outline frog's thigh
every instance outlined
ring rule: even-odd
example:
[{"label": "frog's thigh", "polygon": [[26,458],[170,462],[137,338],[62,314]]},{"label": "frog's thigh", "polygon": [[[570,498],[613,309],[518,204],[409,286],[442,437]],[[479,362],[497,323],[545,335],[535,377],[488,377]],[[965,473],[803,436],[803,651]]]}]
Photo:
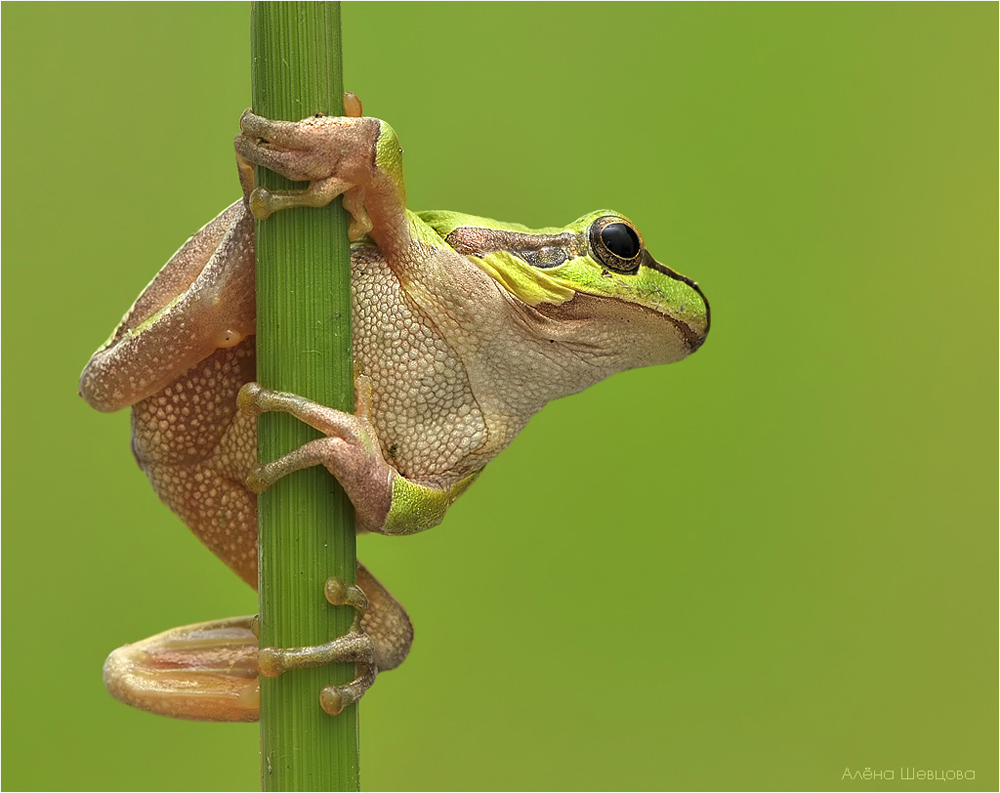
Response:
[{"label": "frog's thigh", "polygon": [[143,291],[124,318],[119,332],[135,328],[166,307],[194,283],[225,238],[239,223],[246,211],[240,202],[235,202],[187,240],[163,267]]},{"label": "frog's thigh", "polygon": [[408,654],[413,638],[413,628],[405,609],[365,567],[359,563],[357,573],[357,582],[369,600],[369,608],[360,621],[362,629],[374,642],[376,650],[376,662],[379,672],[390,670],[400,665]]},{"label": "frog's thigh", "polygon": [[257,498],[239,483],[203,464],[150,467],[146,471],[154,488],[159,496],[209,549],[247,583],[256,588],[257,582]]},{"label": "frog's thigh", "polygon": [[102,349],[93,356],[81,376],[80,392],[91,406],[108,413],[151,396],[219,348],[233,347],[255,332],[253,221],[241,203],[235,204],[187,242],[151,282]]},{"label": "frog's thigh", "polygon": [[257,586],[257,533],[256,498],[243,484],[247,471],[255,462],[256,429],[254,420],[236,412],[236,394],[240,385],[254,375],[254,341],[252,337],[236,348],[219,350],[158,393],[133,406],[133,450],[140,467],[146,473],[158,495],[210,549],[248,583]]}]

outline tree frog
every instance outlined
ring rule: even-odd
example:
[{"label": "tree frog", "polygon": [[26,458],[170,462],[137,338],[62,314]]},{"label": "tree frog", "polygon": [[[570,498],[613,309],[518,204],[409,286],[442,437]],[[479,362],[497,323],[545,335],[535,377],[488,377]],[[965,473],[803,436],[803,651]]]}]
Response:
[{"label": "tree frog", "polygon": [[[592,212],[561,228],[536,229],[455,212],[407,210],[400,143],[387,122],[364,116],[349,96],[347,117],[313,116],[297,122],[272,121],[244,111],[235,143],[243,196],[188,240],[156,275],[82,372],[79,393],[100,412],[132,407],[132,450],[159,496],[221,560],[252,587],[257,583],[257,493],[290,471],[322,464],[339,480],[356,508],[359,530],[401,536],[439,524],[449,507],[544,405],[625,369],[677,361],[701,348],[709,329],[709,305],[695,282],[653,259],[634,224],[609,209]],[[252,720],[258,717],[258,674],[278,674],[291,666],[339,661],[356,663],[356,679],[322,691],[320,704],[332,714],[360,697],[379,673],[403,661],[414,635],[405,609],[359,564],[357,586],[331,579],[326,589],[329,602],[353,605],[359,615],[351,632],[317,648],[259,648],[251,617],[176,628],[113,652],[105,665],[105,684],[118,699],[153,712],[194,719]],[[255,384],[254,220],[293,207],[324,205],[341,194],[350,216],[356,409],[353,415]],[[273,462],[256,464],[256,414],[284,410],[319,430],[324,436]],[[301,191],[271,192],[253,185],[253,164],[310,185]]]}]

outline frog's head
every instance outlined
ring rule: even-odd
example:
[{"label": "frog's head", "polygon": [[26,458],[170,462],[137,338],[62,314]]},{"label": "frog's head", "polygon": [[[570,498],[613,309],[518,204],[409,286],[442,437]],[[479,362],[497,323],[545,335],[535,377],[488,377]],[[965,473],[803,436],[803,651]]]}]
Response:
[{"label": "frog's head", "polygon": [[[639,343],[635,336],[643,336],[643,350],[636,350],[640,365],[674,362],[699,349],[705,341],[710,327],[709,303],[695,281],[658,262],[648,251],[637,228],[628,218],[612,211],[603,210],[583,216],[568,227],[577,234],[577,255],[549,272],[556,277],[570,281],[578,294],[603,298],[598,306],[593,306],[594,301],[581,299],[598,316],[612,323],[619,322],[618,329],[627,336],[626,345]],[[633,311],[623,312],[622,306],[632,307]]]},{"label": "frog's head", "polygon": [[513,296],[559,324],[574,344],[588,342],[595,356],[609,356],[608,368],[620,369],[678,361],[698,349],[706,339],[710,323],[709,303],[695,282],[655,260],[644,245],[641,234],[630,220],[615,212],[604,210],[585,215],[564,228],[531,230],[521,226],[486,221],[481,225],[467,222],[454,224],[447,238],[450,245],[475,261]]}]

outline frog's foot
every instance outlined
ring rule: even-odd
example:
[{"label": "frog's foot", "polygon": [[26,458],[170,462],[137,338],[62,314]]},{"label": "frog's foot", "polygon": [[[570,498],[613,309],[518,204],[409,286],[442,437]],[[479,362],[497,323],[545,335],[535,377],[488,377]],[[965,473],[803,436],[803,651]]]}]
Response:
[{"label": "frog's foot", "polygon": [[326,598],[333,604],[354,606],[357,616],[349,634],[322,646],[290,649],[258,648],[257,618],[246,616],[179,627],[113,651],[104,666],[104,680],[109,691],[117,700],[156,714],[196,720],[225,721],[256,721],[259,717],[259,674],[277,675],[289,668],[337,662],[356,663],[356,678],[343,686],[329,686],[320,693],[320,705],[332,714],[360,698],[374,680],[377,672],[393,669],[405,659],[413,640],[413,629],[405,610],[363,565],[358,564],[358,587],[333,578],[326,585]]},{"label": "frog's foot", "polygon": [[326,686],[320,693],[320,703],[324,710],[331,715],[337,715],[346,707],[358,701],[375,680],[378,670],[376,663],[376,648],[372,639],[362,630],[361,622],[368,610],[368,600],[363,590],[357,585],[349,584],[337,578],[330,578],[325,587],[326,598],[332,605],[349,605],[355,609],[355,618],[349,632],[323,645],[288,648],[260,647],[257,664],[261,675],[275,677],[291,669],[319,666],[334,663],[355,663],[357,672],[356,677],[346,684]]},{"label": "frog's foot", "polygon": [[[370,225],[364,229],[364,222],[360,220],[363,210],[363,194],[360,188],[345,196],[345,207],[352,216],[352,226],[348,234],[358,233],[350,239],[357,239],[370,229]],[[255,176],[253,163],[244,158],[237,149],[236,155],[239,177],[244,196],[248,202],[255,189]],[[344,91],[344,116],[352,118],[359,118],[363,116],[362,104],[360,98],[354,93]],[[261,196],[273,195],[264,190],[258,197],[258,210],[263,216],[258,219],[265,219],[274,211],[268,205],[268,199],[264,198],[261,204]],[[358,228],[353,228],[356,223]]]},{"label": "frog's foot", "polygon": [[177,718],[216,721],[256,721],[259,717],[258,640],[252,628],[253,617],[240,617],[179,627],[117,649],[108,658],[103,669],[106,688],[117,700],[150,712]]},{"label": "frog's foot", "polygon": [[382,456],[373,426],[368,418],[371,390],[370,380],[364,376],[357,378],[358,413],[354,415],[327,407],[297,395],[265,389],[256,383],[248,383],[240,389],[237,402],[240,410],[246,415],[255,416],[264,412],[287,412],[328,436],[307,443],[279,459],[253,467],[247,478],[247,485],[253,492],[261,492],[288,473],[323,464],[341,484],[354,505],[359,525],[365,530],[377,530],[384,525],[392,504],[393,482],[398,476]]},{"label": "frog's foot", "polygon": [[366,187],[371,180],[376,143],[381,133],[381,123],[376,119],[333,116],[314,116],[298,122],[274,121],[258,116],[247,110],[240,119],[242,134],[235,139],[236,152],[245,162],[266,167],[293,181],[309,181],[309,186],[303,190],[269,190],[259,186],[250,193],[249,206],[254,216],[262,221],[275,212],[296,207],[322,207],[344,194],[344,206],[352,216],[348,234],[353,241],[372,231],[373,224],[365,208]]}]

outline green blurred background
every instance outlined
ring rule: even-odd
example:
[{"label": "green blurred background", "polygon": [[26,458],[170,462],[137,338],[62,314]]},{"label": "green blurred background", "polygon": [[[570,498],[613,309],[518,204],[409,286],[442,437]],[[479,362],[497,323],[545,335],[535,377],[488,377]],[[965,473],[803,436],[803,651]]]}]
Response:
[{"label": "green blurred background", "polygon": [[[446,208],[539,226],[565,223],[595,208],[613,207],[636,220],[655,256],[698,280],[713,303],[713,330],[703,351],[678,365],[625,373],[541,412],[435,531],[409,538],[362,537],[359,554],[410,610],[418,636],[407,664],[382,678],[361,706],[363,785],[369,789],[890,789],[907,787],[901,768],[974,771],[977,779],[935,787],[997,789],[997,4],[345,5],[345,83],[403,139],[412,208]],[[255,610],[255,598],[161,506],[129,454],[127,413],[100,416],[76,397],[76,375],[150,277],[188,235],[239,195],[230,139],[249,97],[248,4],[5,4],[3,8],[3,358],[5,527],[3,546],[3,784],[6,789],[256,789],[258,776],[257,726],[181,723],[127,709],[104,693],[100,667],[109,649],[175,625]],[[842,779],[865,769],[894,771],[895,782]]]}]

